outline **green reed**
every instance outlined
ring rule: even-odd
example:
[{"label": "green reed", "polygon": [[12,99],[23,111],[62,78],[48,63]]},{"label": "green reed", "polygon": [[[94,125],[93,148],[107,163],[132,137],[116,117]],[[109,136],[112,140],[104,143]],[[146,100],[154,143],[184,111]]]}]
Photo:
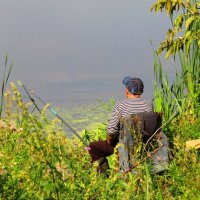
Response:
[{"label": "green reed", "polygon": [[8,83],[9,78],[12,70],[13,65],[12,63],[9,67],[8,64],[8,55],[6,55],[5,60],[3,74],[1,86],[1,90],[0,103],[0,116],[2,116],[3,109],[4,99],[4,95],[6,88],[6,87]]},{"label": "green reed", "polygon": [[[154,83],[155,107],[156,111],[160,111],[164,113],[164,119],[167,120],[174,114],[177,113],[181,114],[187,112],[191,114],[196,115],[197,111],[196,106],[200,101],[200,89],[199,91],[200,85],[200,51],[198,45],[194,42],[188,56],[184,51],[178,53],[174,59],[180,62],[180,70],[176,70],[175,79],[170,85],[169,81],[167,71],[164,71],[162,64],[159,57],[155,52],[154,57],[154,75],[155,79]],[[197,25],[194,27],[199,28]]]}]

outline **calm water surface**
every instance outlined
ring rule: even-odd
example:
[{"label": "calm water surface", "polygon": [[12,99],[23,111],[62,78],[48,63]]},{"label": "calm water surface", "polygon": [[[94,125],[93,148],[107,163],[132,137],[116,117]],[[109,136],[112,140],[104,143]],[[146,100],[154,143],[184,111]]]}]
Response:
[{"label": "calm water surface", "polygon": [[[9,63],[14,62],[14,68],[12,74],[11,81],[21,80],[25,84],[35,90],[39,96],[57,106],[74,105],[82,105],[95,102],[98,99],[105,101],[112,97],[118,99],[123,97],[123,87],[121,83],[124,76],[129,75],[141,77],[144,81],[145,85],[145,89],[144,96],[150,98],[153,96],[153,54],[152,47],[150,43],[150,38],[156,47],[165,37],[165,32],[168,28],[170,23],[165,14],[158,14],[152,13],[148,10],[154,1],[152,0],[62,0],[0,0],[0,67],[1,76],[4,63],[5,54],[8,53],[9,57]],[[173,67],[168,69],[173,73]]]}]

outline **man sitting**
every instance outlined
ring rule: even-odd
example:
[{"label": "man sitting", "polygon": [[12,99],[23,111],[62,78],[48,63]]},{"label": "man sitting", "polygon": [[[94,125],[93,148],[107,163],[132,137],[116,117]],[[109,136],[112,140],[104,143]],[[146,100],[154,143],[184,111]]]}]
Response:
[{"label": "man sitting", "polygon": [[148,101],[141,97],[142,93],[143,93],[144,85],[141,79],[137,78],[133,78],[128,76],[123,79],[123,83],[126,87],[125,90],[125,98],[115,104],[114,108],[112,112],[112,115],[108,123],[107,130],[107,139],[108,140],[91,142],[90,145],[90,150],[89,152],[91,156],[92,160],[92,162],[99,161],[99,165],[98,170],[100,172],[104,172],[108,167],[108,163],[106,157],[113,154],[114,152],[114,148],[119,141],[120,127],[121,126],[120,119],[125,116],[128,115],[145,112],[152,112],[152,106],[151,102]]}]

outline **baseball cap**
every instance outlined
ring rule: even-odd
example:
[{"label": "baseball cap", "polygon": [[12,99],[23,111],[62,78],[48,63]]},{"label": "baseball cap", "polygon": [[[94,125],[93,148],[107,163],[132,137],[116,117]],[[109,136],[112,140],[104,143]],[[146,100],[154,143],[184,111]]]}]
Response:
[{"label": "baseball cap", "polygon": [[144,86],[143,81],[139,78],[133,77],[135,78],[129,77],[131,76],[127,76],[123,79],[123,83],[126,87],[130,93],[135,94],[142,94],[143,92]]}]

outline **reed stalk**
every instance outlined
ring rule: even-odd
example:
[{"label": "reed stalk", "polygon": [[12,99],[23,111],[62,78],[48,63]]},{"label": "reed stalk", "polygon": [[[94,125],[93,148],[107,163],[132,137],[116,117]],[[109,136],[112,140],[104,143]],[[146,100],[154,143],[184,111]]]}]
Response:
[{"label": "reed stalk", "polygon": [[[154,53],[154,75],[155,79],[154,84],[154,96],[155,96],[154,100],[155,110],[164,113],[164,119],[167,121],[171,116],[177,112],[181,114],[189,110],[193,114],[197,113],[196,108],[200,101],[200,68],[200,53],[199,46],[196,40],[194,40],[191,45],[189,51],[188,50],[186,44],[182,50],[178,51],[177,55],[174,55],[174,60],[180,62],[180,69],[178,72],[176,69],[175,79],[170,85],[169,83],[168,74],[163,69],[162,63],[157,53]],[[198,31],[200,28],[200,20],[193,24],[188,28],[192,31]],[[187,15],[184,15],[185,19],[183,20],[187,20]],[[172,27],[174,25],[172,19]]]},{"label": "reed stalk", "polygon": [[0,117],[2,116],[4,101],[4,95],[8,82],[8,81],[10,77],[13,65],[12,63],[9,67],[8,64],[8,55],[6,55],[5,60],[3,74],[1,86],[1,90],[0,103]]}]

